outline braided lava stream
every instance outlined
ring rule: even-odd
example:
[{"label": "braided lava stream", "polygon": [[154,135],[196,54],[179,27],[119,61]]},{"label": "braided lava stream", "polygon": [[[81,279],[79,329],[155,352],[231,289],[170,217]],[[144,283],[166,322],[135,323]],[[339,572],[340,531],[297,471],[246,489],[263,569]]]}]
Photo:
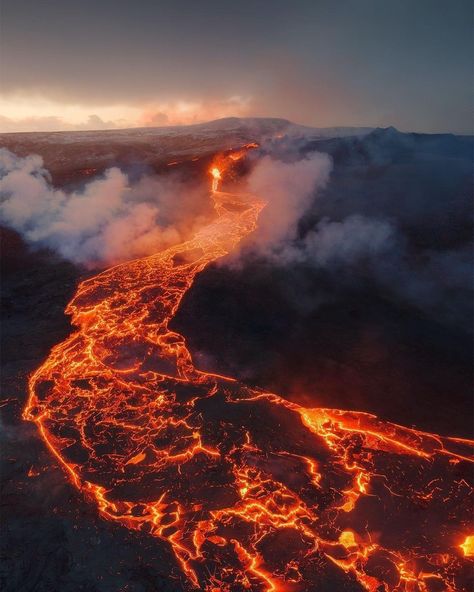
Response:
[{"label": "braided lava stream", "polygon": [[382,421],[366,413],[304,408],[275,395],[195,368],[183,336],[168,327],[185,293],[205,266],[232,251],[241,239],[255,230],[263,202],[251,195],[219,192],[224,158],[212,168],[215,218],[190,240],[149,257],[118,265],[82,282],[66,310],[77,330],[54,348],[45,362],[32,376],[24,418],[35,422],[49,449],[66,470],[73,484],[97,504],[101,516],[169,543],[190,587],[212,592],[249,590],[261,592],[306,591],[463,591],[471,586],[474,533],[472,526],[472,442],[433,435]]}]

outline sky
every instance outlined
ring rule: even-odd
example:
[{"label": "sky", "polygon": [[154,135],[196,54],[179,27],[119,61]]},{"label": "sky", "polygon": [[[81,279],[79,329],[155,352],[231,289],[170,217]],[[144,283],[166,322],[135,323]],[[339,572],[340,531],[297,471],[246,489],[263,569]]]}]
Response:
[{"label": "sky", "polygon": [[339,126],[394,126],[404,131],[473,133],[472,105],[473,101],[473,8],[471,0],[166,0],[2,0],[0,42],[0,131],[41,131],[119,128],[195,123],[227,116],[283,117],[298,123],[320,127]]}]

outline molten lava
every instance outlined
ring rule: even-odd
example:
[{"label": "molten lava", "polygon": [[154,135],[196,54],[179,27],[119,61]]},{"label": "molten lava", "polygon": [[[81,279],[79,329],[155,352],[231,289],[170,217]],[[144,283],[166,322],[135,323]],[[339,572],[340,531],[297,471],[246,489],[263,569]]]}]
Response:
[{"label": "molten lava", "polygon": [[215,166],[211,168],[212,182],[212,191],[213,193],[217,191],[218,190],[218,186],[221,179],[221,173],[219,169],[219,168],[215,167]]},{"label": "molten lava", "polygon": [[465,540],[460,546],[461,547],[463,551],[465,556],[470,557],[474,557],[474,535],[468,535]]},{"label": "molten lava", "polygon": [[469,587],[473,537],[468,535],[472,505],[472,442],[433,435],[391,424],[365,413],[303,408],[274,394],[240,384],[234,379],[196,370],[184,338],[169,327],[183,296],[199,273],[211,262],[229,253],[241,239],[253,231],[264,202],[250,195],[218,192],[218,184],[225,169],[220,161],[211,170],[216,218],[190,240],[149,257],[119,265],[81,283],[66,310],[77,330],[55,348],[31,378],[29,399],[23,417],[36,423],[49,449],[66,470],[73,484],[96,503],[101,516],[169,543],[190,587],[208,591],[386,591],[425,592],[465,590]]}]

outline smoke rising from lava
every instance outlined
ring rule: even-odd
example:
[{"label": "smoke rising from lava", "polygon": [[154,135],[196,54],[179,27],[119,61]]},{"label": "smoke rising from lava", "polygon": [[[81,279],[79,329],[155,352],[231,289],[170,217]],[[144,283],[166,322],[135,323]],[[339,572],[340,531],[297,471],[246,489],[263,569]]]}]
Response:
[{"label": "smoke rising from lava", "polygon": [[[425,217],[420,217],[416,196],[406,202],[399,200],[399,213],[395,218],[383,199],[362,198],[356,184],[343,193],[331,195],[330,179],[332,168],[332,158],[325,153],[314,152],[297,161],[295,151],[289,148],[284,154],[259,156],[245,181],[252,192],[264,196],[267,204],[261,216],[258,231],[249,236],[239,249],[218,264],[233,267],[245,266],[249,260],[256,257],[286,268],[296,285],[301,283],[296,276],[311,269],[317,274],[329,274],[336,291],[370,281],[391,300],[412,306],[450,326],[465,327],[466,314],[470,314],[472,257],[469,245],[457,244],[444,249],[425,248],[414,252],[409,234],[424,232]],[[39,156],[32,155],[21,159],[3,148],[0,152],[0,221],[20,232],[30,245],[50,248],[72,262],[90,267],[101,267],[152,254],[187,239],[203,225],[208,213],[204,188],[176,176],[146,176],[132,183],[126,174],[117,168],[108,169],[102,177],[89,182],[82,189],[69,192],[54,188]],[[307,298],[299,292],[295,306],[311,300],[313,308],[323,301],[310,293]],[[448,221],[451,204],[442,205]],[[407,221],[414,229],[406,230]]]},{"label": "smoke rising from lava", "polygon": [[252,192],[258,195],[263,195],[269,201],[261,217],[258,233],[252,237],[252,247],[263,253],[268,254],[277,250],[283,244],[296,237],[298,221],[311,204],[317,191],[325,187],[329,179],[332,164],[329,155],[316,152],[301,160],[290,163],[274,160],[269,156],[265,156],[259,161],[249,177],[249,187]]},{"label": "smoke rising from lava", "polygon": [[[345,291],[369,283],[391,300],[417,309],[449,326],[465,328],[471,308],[472,253],[470,244],[461,241],[438,248],[414,245],[413,236],[426,234],[425,224],[429,225],[429,212],[420,215],[421,199],[416,193],[418,180],[413,178],[413,199],[398,200],[397,216],[392,212],[384,196],[361,196],[356,181],[336,194],[331,189],[334,176],[336,184],[342,172],[333,170],[331,157],[325,153],[315,152],[295,162],[296,152],[289,147],[278,158],[291,160],[287,163],[267,155],[258,161],[248,178],[248,185],[254,193],[264,196],[268,203],[260,218],[258,231],[247,238],[240,248],[222,263],[233,267],[244,266],[249,261],[256,258],[286,269],[289,283],[302,286],[301,276],[306,277],[311,270],[315,274],[324,274],[334,288],[334,292]],[[306,298],[299,290],[295,304],[297,308],[309,300],[313,301],[312,310],[325,299],[310,292]],[[443,233],[450,234],[444,228],[456,225],[452,220],[452,202],[440,204],[444,214]]]},{"label": "smoke rising from lava", "polygon": [[[328,184],[332,168],[332,160],[327,154],[315,152],[302,159],[290,162],[275,159],[268,155],[259,160],[248,177],[248,186],[252,193],[265,196],[267,203],[260,217],[258,232],[251,235],[240,253],[227,260],[234,264],[236,257],[259,256],[278,264],[308,263],[315,268],[330,267],[336,269],[347,264],[351,265],[363,259],[375,258],[392,250],[400,242],[396,229],[389,221],[357,214],[350,215],[341,221],[334,221],[324,217],[302,237],[299,228],[299,223],[313,208],[318,211],[318,197]],[[289,152],[285,157],[294,159],[296,155]]]},{"label": "smoke rising from lava", "polygon": [[[27,242],[35,246],[49,247],[72,262],[94,267],[112,264],[155,253],[188,237],[203,222],[200,190],[175,178],[145,177],[132,185],[125,173],[117,168],[109,168],[101,178],[89,182],[79,191],[68,192],[52,187],[48,171],[44,169],[41,157],[34,155],[21,158],[4,149],[0,153],[0,220],[21,233]],[[265,156],[258,161],[248,177],[248,185],[251,191],[268,197],[268,204],[258,233],[251,237],[252,250],[268,256],[274,255],[296,237],[298,221],[310,205],[316,192],[327,184],[332,165],[329,156],[319,153],[315,153],[297,162],[287,163]]]},{"label": "smoke rising from lava", "polygon": [[72,262],[90,267],[101,267],[153,253],[181,241],[192,233],[201,224],[204,213],[199,187],[184,182],[176,177],[147,176],[132,184],[124,172],[116,168],[109,168],[103,176],[86,184],[82,189],[70,192],[53,188],[48,171],[44,169],[41,157],[33,155],[21,159],[3,148],[0,152],[0,221],[20,232],[27,242],[33,246],[50,248]]}]

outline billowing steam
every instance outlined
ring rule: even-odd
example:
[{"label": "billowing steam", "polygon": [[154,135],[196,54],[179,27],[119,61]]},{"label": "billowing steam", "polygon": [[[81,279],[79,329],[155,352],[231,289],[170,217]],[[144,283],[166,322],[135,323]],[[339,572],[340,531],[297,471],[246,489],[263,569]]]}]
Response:
[{"label": "billowing steam", "polygon": [[[235,253],[221,263],[233,267],[245,265],[249,258],[262,258],[274,265],[287,267],[289,281],[299,285],[298,274],[307,275],[309,271],[329,275],[335,291],[370,282],[391,299],[404,302],[455,325],[461,324],[469,306],[472,262],[469,246],[459,246],[441,251],[426,248],[415,255],[409,239],[397,220],[380,212],[365,211],[357,195],[348,191],[334,202],[333,212],[327,213],[327,188],[333,163],[327,154],[316,152],[296,161],[284,162],[265,155],[257,161],[246,180],[249,190],[268,203],[260,215],[258,228]],[[124,172],[116,168],[109,169],[102,177],[87,184],[80,190],[68,192],[54,188],[39,156],[18,157],[3,148],[0,152],[0,221],[20,232],[29,244],[52,249],[68,260],[91,267],[102,267],[138,257],[149,255],[190,237],[203,223],[210,202],[207,187],[196,188],[176,177],[147,176],[132,184]],[[299,292],[298,303],[308,301]],[[400,218],[407,209],[400,204]],[[311,220],[305,225],[300,222],[309,216]]]},{"label": "billowing steam", "polygon": [[[54,188],[39,156],[18,157],[3,148],[0,152],[0,221],[20,232],[29,244],[51,248],[68,260],[91,267],[103,266],[154,253],[186,238],[202,223],[202,202],[199,192],[174,178],[146,177],[132,185],[127,175],[117,168],[108,169],[102,178],[89,182],[81,190],[70,192]],[[251,241],[253,251],[269,257],[279,257],[297,235],[298,222],[312,202],[316,192],[327,184],[332,165],[330,158],[326,154],[316,153],[295,162],[287,163],[265,156],[258,161],[248,179],[249,190],[268,202],[259,222],[258,231],[253,234]]]},{"label": "billowing steam", "polygon": [[341,221],[333,221],[326,217],[321,218],[307,233],[302,234],[299,228],[299,223],[308,211],[318,211],[318,197],[328,184],[332,167],[332,160],[327,154],[315,152],[306,157],[295,162],[285,162],[266,156],[260,159],[249,176],[248,185],[251,191],[265,200],[267,204],[259,219],[258,229],[250,238],[239,255],[241,259],[251,255],[266,258],[277,264],[306,263],[316,267],[337,267],[355,263],[360,260],[374,258],[390,251],[398,241],[396,229],[388,221],[357,214],[350,215]]},{"label": "billowing steam", "polygon": [[[329,196],[324,190],[328,184],[333,162],[328,155],[316,152],[299,161],[287,163],[265,156],[257,164],[247,180],[251,189],[268,202],[261,215],[257,231],[251,235],[239,253],[226,261],[232,266],[243,263],[250,257],[262,258],[274,265],[287,268],[288,281],[300,285],[299,275],[323,274],[337,292],[370,283],[390,300],[403,302],[452,325],[461,326],[470,306],[470,285],[472,273],[472,257],[469,245],[439,250],[433,248],[415,249],[400,222],[408,217],[416,225],[423,225],[425,217],[412,214],[408,211],[414,204],[399,203],[399,220],[389,213],[387,207],[377,212],[361,206],[360,196],[348,189],[332,201],[332,213],[327,215]],[[300,291],[297,298],[298,305],[309,300]],[[311,297],[316,305],[322,301],[312,293]]]},{"label": "billowing steam", "polygon": [[386,221],[368,218],[356,214],[347,217],[344,221],[330,221],[325,217],[317,224],[316,228],[308,233],[302,242],[302,249],[296,253],[304,254],[304,259],[310,261],[316,266],[334,266],[352,264],[363,258],[371,258],[380,256],[390,250],[396,240],[396,235],[394,227]]},{"label": "billowing steam", "polygon": [[4,149],[0,149],[0,221],[20,232],[28,243],[35,246],[51,248],[65,258],[77,263],[93,267],[105,266],[156,252],[187,237],[202,220],[203,209],[200,190],[175,178],[145,177],[132,185],[127,175],[115,167],[107,170],[102,178],[90,182],[81,190],[69,192],[53,188],[40,156],[18,157]]},{"label": "billowing steam", "polygon": [[268,256],[272,256],[284,249],[288,242],[296,238],[298,222],[312,203],[318,191],[325,187],[328,181],[332,166],[331,160],[328,155],[316,152],[301,160],[289,163],[271,159],[270,155],[263,157],[257,164],[249,177],[248,183],[251,191],[267,201],[267,205],[260,216],[258,230],[251,238],[253,250]]},{"label": "billowing steam", "polygon": [[396,230],[387,220],[371,218],[357,214],[350,215],[341,221],[332,221],[325,216],[311,229],[302,236],[298,226],[304,215],[313,208],[317,209],[317,199],[319,194],[328,184],[333,162],[327,154],[315,152],[303,159],[288,163],[265,156],[258,162],[247,180],[251,191],[268,201],[260,217],[258,229],[247,243],[241,257],[250,253],[267,258],[278,264],[295,263],[308,263],[316,267],[334,267],[355,263],[362,258],[373,258],[389,251],[398,240]]}]

